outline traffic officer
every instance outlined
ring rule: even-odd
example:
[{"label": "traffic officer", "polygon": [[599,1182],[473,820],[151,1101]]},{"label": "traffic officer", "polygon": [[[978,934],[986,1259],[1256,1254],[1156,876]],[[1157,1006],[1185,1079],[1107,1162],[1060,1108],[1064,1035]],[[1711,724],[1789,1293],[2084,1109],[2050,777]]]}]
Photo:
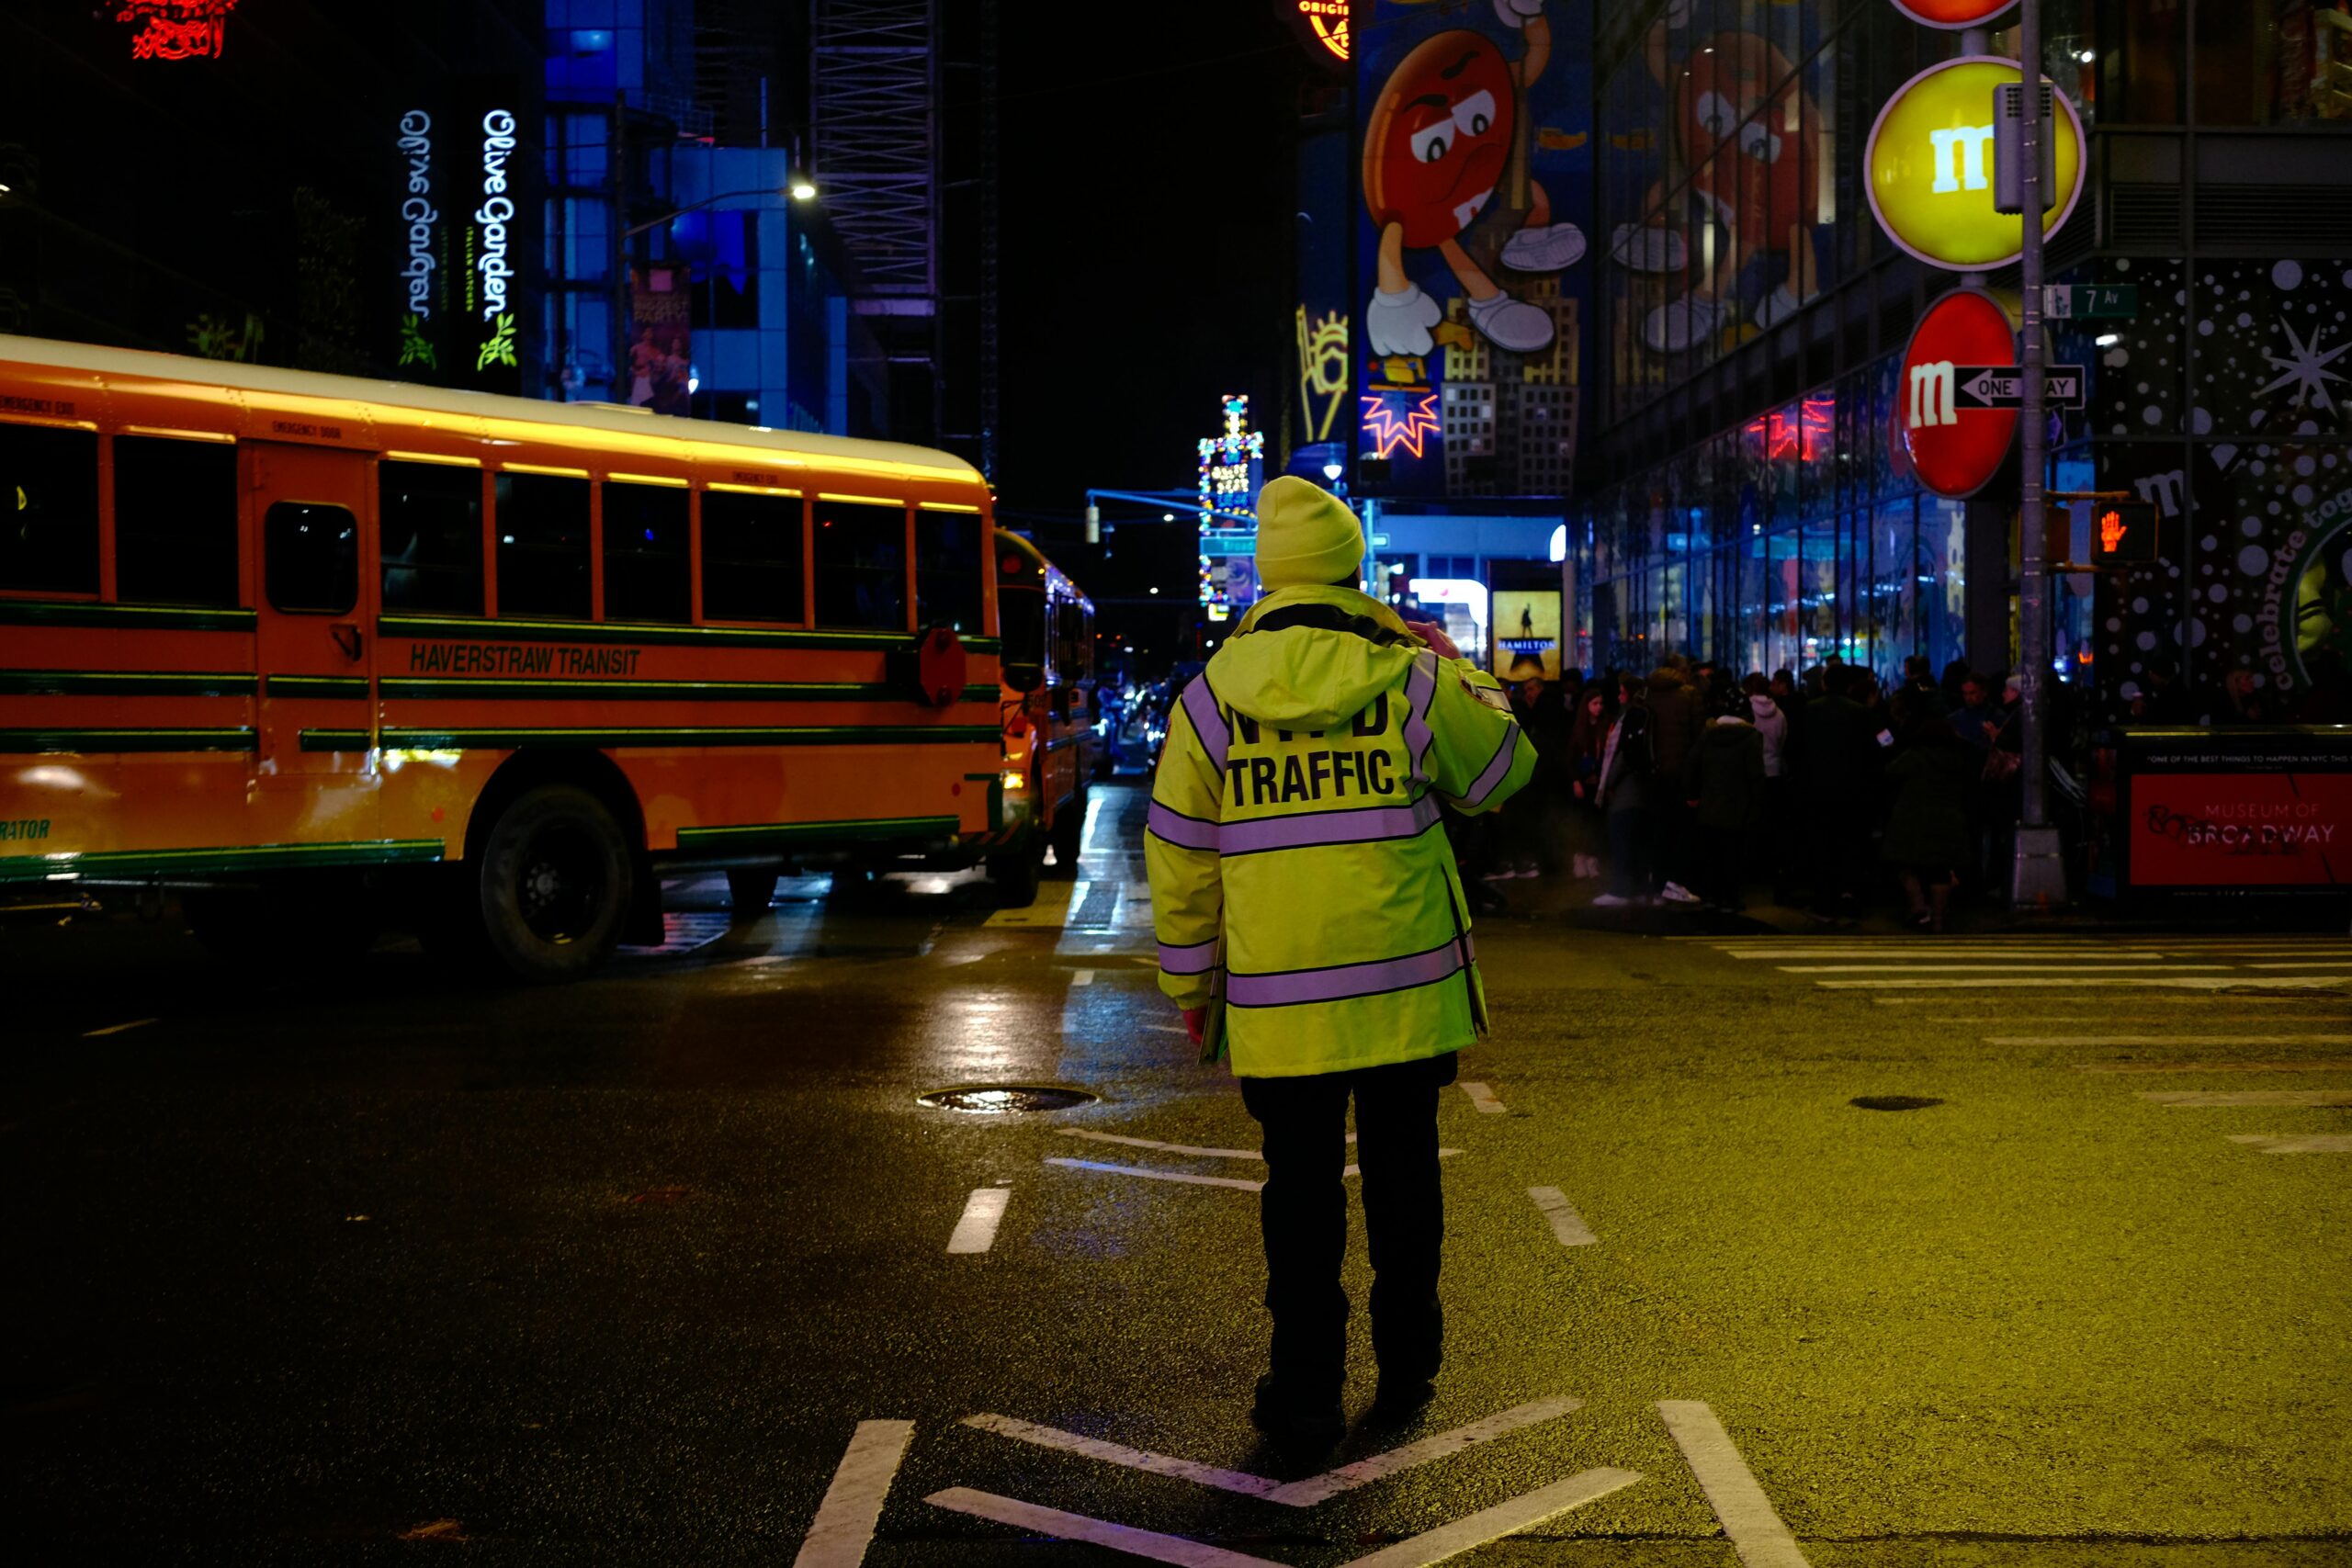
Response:
[{"label": "traffic officer", "polygon": [[1163,990],[1181,1007],[1194,1038],[1221,1026],[1246,1108],[1262,1127],[1268,1174],[1261,1201],[1273,1345],[1251,1418],[1276,1438],[1326,1442],[1343,1431],[1346,1114],[1353,1095],[1368,1242],[1375,1279],[1370,1301],[1381,1416],[1406,1416],[1430,1398],[1443,1348],[1438,1282],[1442,1219],[1436,1122],[1438,1092],[1455,1078],[1457,1052],[1486,1030],[1464,888],[1440,812],[1491,811],[1528,782],[1537,761],[1500,688],[1431,626],[1419,633],[1357,585],[1365,546],[1360,522],[1340,500],[1309,482],[1285,475],[1261,493],[1256,567],[1266,593],[1175,704],[1145,840]]}]

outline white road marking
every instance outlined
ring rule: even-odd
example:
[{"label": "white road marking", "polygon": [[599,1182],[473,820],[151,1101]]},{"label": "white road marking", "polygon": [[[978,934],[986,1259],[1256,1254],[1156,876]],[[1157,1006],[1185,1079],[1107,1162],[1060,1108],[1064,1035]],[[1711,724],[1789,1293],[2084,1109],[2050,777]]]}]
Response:
[{"label": "white road marking", "polygon": [[2352,1059],[2331,1059],[2299,1062],[2199,1062],[2077,1064],[2075,1071],[2087,1074],[2260,1073],[2267,1072],[2331,1072],[2352,1071]]},{"label": "white road marking", "polygon": [[[1842,948],[1802,948],[1749,950],[1725,954],[1734,960],[1743,962],[1813,959],[1854,959],[1900,956],[1959,960],[2028,956],[2024,952],[1994,948],[1921,949],[1908,946],[1878,950]],[[2057,949],[2036,949],[2031,953],[2060,961],[2078,959],[2155,960],[2168,955],[2156,950]]]},{"label": "white road marking", "polygon": [[1598,1239],[1561,1190],[1555,1187],[1534,1186],[1527,1189],[1529,1195],[1548,1220],[1560,1244],[1565,1247],[1596,1245]]},{"label": "white road marking", "polygon": [[973,1190],[946,1246],[947,1254],[981,1254],[989,1251],[1011,1195],[1011,1189],[1005,1185]]},{"label": "white road marking", "polygon": [[1746,1568],[1809,1568],[1807,1562],[1707,1403],[1697,1401],[1659,1401],[1657,1406],[1669,1432],[1697,1477],[1713,1509]]},{"label": "white road marking", "polygon": [[1247,1495],[1267,1497],[1280,1490],[1281,1483],[1264,1478],[1080,1435],[1001,1415],[983,1413],[964,1417],[962,1424],[1047,1449],[1077,1454],[1147,1472],[1181,1479],[1209,1487]]},{"label": "white road marking", "polygon": [[870,1420],[858,1423],[851,1443],[826,1492],[795,1562],[795,1568],[858,1568],[876,1528],[889,1486],[904,1457],[915,1426],[910,1420]]},{"label": "white road marking", "polygon": [[1589,1470],[1354,1560],[1341,1568],[1421,1568],[1533,1526],[1641,1480],[1641,1472],[1604,1467]]},{"label": "white road marking", "polygon": [[2352,1034],[2257,1034],[2235,1035],[2217,1034],[2167,1035],[2045,1035],[1985,1037],[1985,1043],[2024,1046],[2276,1045],[2307,1044],[2352,1045]]},{"label": "white road marking", "polygon": [[151,1017],[103,1027],[85,1032],[83,1037],[91,1038],[108,1036],[157,1022],[159,1019]]},{"label": "white road marking", "polygon": [[965,1417],[962,1424],[1042,1447],[1295,1507],[1310,1507],[1340,1494],[1433,1461],[1579,1409],[1585,1402],[1570,1396],[1552,1396],[1514,1406],[1480,1420],[1322,1473],[1286,1483],[999,1415],[981,1414]]},{"label": "white road marking", "polygon": [[2136,1097],[2152,1103],[2181,1108],[2260,1107],[2267,1108],[2352,1108],[2352,1090],[2262,1090],[2220,1091],[2185,1090],[2181,1091],[2138,1091]]},{"label": "white road marking", "polygon": [[2255,1147],[2266,1154],[2352,1153],[2352,1134],[2229,1134],[2229,1141]]},{"label": "white road marking", "polygon": [[1487,1083],[1464,1080],[1458,1086],[1479,1111],[1491,1114],[1504,1113],[1507,1109]]},{"label": "white road marking", "polygon": [[1105,1521],[959,1486],[944,1490],[926,1496],[926,1503],[1055,1539],[1097,1545],[1123,1553],[1187,1568],[1283,1568],[1281,1564],[1175,1536]]},{"label": "white road marking", "polygon": [[1062,1135],[1122,1145],[1197,1156],[1260,1161],[1264,1156],[1257,1150],[1189,1145],[1081,1129],[1065,1128],[1060,1130]]},{"label": "white road marking", "polygon": [[2162,989],[2214,990],[2238,987],[2276,987],[2352,982],[2352,974],[2301,976],[2254,976],[2242,974],[2195,976],[2055,975],[2046,977],[1988,976],[1964,979],[1911,978],[1815,981],[1817,987],[1833,989],[1864,989],[1882,988],[1932,989],[2021,988],[2041,987],[2135,987]]},{"label": "white road marking", "polygon": [[1948,963],[1899,964],[1872,963],[1817,965],[1779,965],[1781,972],[1792,974],[1980,974],[2058,976],[2062,976],[2164,973],[2188,970],[2226,970],[2233,966],[2225,964],[2153,964],[2075,965]]},{"label": "white road marking", "polygon": [[[2086,998],[2076,1001],[2059,996],[2037,997],[2030,1004],[2041,1010],[2062,1010],[2022,1013],[2015,1010],[2019,1004],[2010,998],[1940,996],[1926,997],[1883,997],[1871,999],[1879,1007],[1929,1006],[1956,1010],[1993,1010],[2004,1021],[2054,1021],[2095,1015],[2100,1019],[2134,1016],[2177,1018],[2184,998]],[[2233,1007],[2292,1009],[2304,1007],[2336,1008],[2339,1000],[2332,996],[2268,996],[2238,994],[2211,999]]]},{"label": "white road marking", "polygon": [[1091,986],[1095,982],[1097,971],[1091,968],[1080,968],[1072,973],[1070,984],[1073,987]]},{"label": "white road marking", "polygon": [[1582,1407],[1584,1401],[1570,1396],[1555,1396],[1521,1404],[1473,1423],[1334,1470],[1277,1487],[1264,1495],[1269,1501],[1301,1507],[1313,1506],[1339,1494],[1466,1450],[1536,1424],[1567,1415]]},{"label": "white road marking", "polygon": [[1212,1176],[1049,1156],[1044,1163],[1066,1168],[1139,1177],[1159,1180],[1235,1189],[1255,1192],[1263,1190],[1263,1181]]}]

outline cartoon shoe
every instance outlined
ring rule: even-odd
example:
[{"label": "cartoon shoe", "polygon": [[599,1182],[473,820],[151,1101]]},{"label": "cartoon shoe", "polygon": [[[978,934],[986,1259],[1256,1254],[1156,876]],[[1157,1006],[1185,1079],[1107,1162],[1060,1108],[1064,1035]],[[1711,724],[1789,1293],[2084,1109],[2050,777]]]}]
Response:
[{"label": "cartoon shoe", "polygon": [[1438,323],[1443,313],[1437,303],[1408,280],[1403,289],[1392,292],[1376,288],[1365,314],[1365,331],[1368,343],[1376,355],[1426,355],[1434,344],[1429,329]]},{"label": "cartoon shoe", "polygon": [[1561,222],[1546,226],[1524,228],[1513,234],[1501,249],[1500,259],[1504,265],[1522,272],[1541,274],[1557,273],[1579,261],[1586,252],[1586,240],[1581,231],[1573,223]]},{"label": "cartoon shoe", "polygon": [[1725,320],[1725,312],[1718,306],[1702,299],[1686,297],[1651,310],[1643,326],[1643,340],[1649,348],[1659,353],[1681,353],[1690,348],[1695,343],[1713,336]]},{"label": "cartoon shoe", "polygon": [[1631,270],[1654,273],[1679,272],[1687,265],[1687,248],[1681,232],[1654,225],[1620,224],[1612,233],[1611,254],[1617,264]]},{"label": "cartoon shoe", "polygon": [[1789,319],[1798,311],[1802,303],[1784,282],[1774,288],[1757,308],[1753,319],[1758,327],[1769,329]]},{"label": "cartoon shoe", "polygon": [[1467,310],[1473,325],[1496,346],[1517,353],[1533,353],[1547,347],[1554,339],[1554,324],[1548,312],[1499,293],[1484,300],[1470,300]]}]

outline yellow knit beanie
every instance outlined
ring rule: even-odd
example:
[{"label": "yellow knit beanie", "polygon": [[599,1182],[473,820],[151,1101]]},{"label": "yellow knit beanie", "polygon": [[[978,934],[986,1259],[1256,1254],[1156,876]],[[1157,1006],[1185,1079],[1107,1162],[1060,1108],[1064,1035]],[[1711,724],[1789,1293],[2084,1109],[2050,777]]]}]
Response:
[{"label": "yellow knit beanie", "polygon": [[1364,550],[1362,523],[1341,501],[1306,479],[1285,474],[1271,481],[1259,492],[1256,559],[1259,581],[1267,591],[1300,585],[1326,585],[1354,577],[1360,570]]}]

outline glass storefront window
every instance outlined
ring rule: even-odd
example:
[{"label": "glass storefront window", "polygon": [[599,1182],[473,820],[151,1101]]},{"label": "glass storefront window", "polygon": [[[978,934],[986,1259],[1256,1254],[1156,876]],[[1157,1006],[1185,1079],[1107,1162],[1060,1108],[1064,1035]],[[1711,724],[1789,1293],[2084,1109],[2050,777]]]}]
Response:
[{"label": "glass storefront window", "polygon": [[2262,125],[2352,118],[2352,91],[2347,91],[2347,76],[2352,76],[2352,18],[2332,5],[2305,0],[2199,0],[2194,14],[2191,57],[2193,114],[2197,123],[2211,125]]}]

